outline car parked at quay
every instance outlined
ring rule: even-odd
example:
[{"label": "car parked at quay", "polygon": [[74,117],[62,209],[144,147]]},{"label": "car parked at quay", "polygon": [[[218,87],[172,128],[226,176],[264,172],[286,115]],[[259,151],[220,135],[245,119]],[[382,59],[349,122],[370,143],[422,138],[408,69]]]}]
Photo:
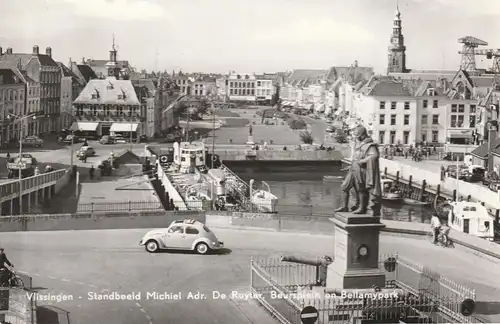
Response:
[{"label": "car parked at quay", "polygon": [[140,241],[139,245],[144,246],[147,252],[152,253],[167,249],[172,250],[179,250],[194,251],[200,254],[206,254],[223,248],[223,242],[218,240],[214,233],[206,226],[201,222],[191,219],[179,220],[172,222],[168,228],[152,230],[146,233]]}]

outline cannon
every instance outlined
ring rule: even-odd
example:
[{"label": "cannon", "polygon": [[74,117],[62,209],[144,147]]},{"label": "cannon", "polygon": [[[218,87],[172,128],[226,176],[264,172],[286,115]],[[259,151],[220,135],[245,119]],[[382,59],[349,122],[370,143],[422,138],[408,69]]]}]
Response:
[{"label": "cannon", "polygon": [[316,259],[300,257],[292,256],[282,256],[281,259],[282,262],[286,262],[302,264],[306,265],[315,266],[316,268],[316,280],[315,285],[322,286],[326,286],[327,266],[333,262],[333,257],[325,256],[321,258],[316,258]]}]

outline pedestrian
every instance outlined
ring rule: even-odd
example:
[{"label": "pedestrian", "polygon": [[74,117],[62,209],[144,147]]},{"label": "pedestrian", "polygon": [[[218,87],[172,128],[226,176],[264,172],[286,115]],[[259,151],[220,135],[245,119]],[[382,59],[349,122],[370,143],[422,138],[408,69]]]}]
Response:
[{"label": "pedestrian", "polygon": [[95,169],[93,165],[92,165],[89,171],[89,176],[92,181],[94,179]]},{"label": "pedestrian", "polygon": [[84,151],[82,154],[83,154],[82,159],[83,163],[86,163],[87,161],[87,155]]},{"label": "pedestrian", "polygon": [[10,153],[7,153],[6,158],[8,162],[10,159]]}]

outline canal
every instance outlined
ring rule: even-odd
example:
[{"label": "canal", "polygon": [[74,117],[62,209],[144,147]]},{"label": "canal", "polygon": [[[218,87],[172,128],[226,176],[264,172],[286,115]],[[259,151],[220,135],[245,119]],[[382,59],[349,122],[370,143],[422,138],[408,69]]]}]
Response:
[{"label": "canal", "polygon": [[[339,165],[305,166],[294,167],[288,166],[240,166],[236,163],[227,163],[229,168],[247,182],[251,179],[255,180],[255,189],[259,188],[263,180],[270,186],[271,192],[279,198],[278,207],[278,213],[284,215],[308,215],[331,216],[334,209],[338,207],[340,202],[340,186],[343,178],[325,181],[322,176],[327,175],[343,177],[344,173]],[[425,223],[430,223],[431,210],[427,208],[397,204],[384,204],[382,211],[382,218],[388,220],[407,221]]]}]

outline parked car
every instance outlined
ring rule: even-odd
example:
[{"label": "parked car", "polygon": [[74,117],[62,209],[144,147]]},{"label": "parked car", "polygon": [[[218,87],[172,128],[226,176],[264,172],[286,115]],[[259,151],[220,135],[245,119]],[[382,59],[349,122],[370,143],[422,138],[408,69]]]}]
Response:
[{"label": "parked car", "polygon": [[128,143],[128,142],[123,136],[119,135],[114,137],[114,143],[119,144],[121,144]]},{"label": "parked car", "polygon": [[104,135],[99,141],[100,144],[113,144],[115,143],[114,139],[115,138],[109,135]]},{"label": "parked car", "polygon": [[68,144],[75,143],[79,143],[84,141],[76,135],[68,135],[64,138],[63,142]]},{"label": "parked car", "polygon": [[147,136],[145,135],[141,135],[139,138],[139,142],[142,143],[147,143],[149,140]]},{"label": "parked car", "polygon": [[212,251],[220,250],[223,246],[223,242],[219,241],[213,232],[201,222],[190,219],[180,220],[172,222],[168,228],[164,229],[155,229],[146,233],[140,241],[139,245],[144,246],[147,252],[152,253],[157,252],[163,249],[184,250],[191,250],[196,252],[199,254],[206,254]]},{"label": "parked car", "polygon": [[40,138],[37,136],[30,136],[26,137],[21,141],[23,146],[26,147],[42,147],[44,143],[44,141]]},{"label": "parked car", "polygon": [[330,133],[334,133],[335,132],[335,128],[332,126],[327,126],[326,131],[326,132]]},{"label": "parked car", "polygon": [[96,152],[94,148],[89,146],[83,146],[76,153],[77,157],[87,156],[88,157],[95,156],[96,154]]}]

